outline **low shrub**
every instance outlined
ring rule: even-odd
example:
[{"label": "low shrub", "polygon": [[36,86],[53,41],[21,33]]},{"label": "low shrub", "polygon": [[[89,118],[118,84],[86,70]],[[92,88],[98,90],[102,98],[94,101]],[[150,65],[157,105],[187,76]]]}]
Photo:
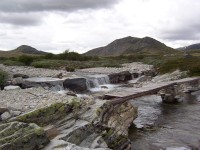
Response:
[{"label": "low shrub", "polygon": [[25,64],[23,63],[18,61],[10,60],[5,60],[3,63],[4,65],[9,66],[23,66]]},{"label": "low shrub", "polygon": [[31,56],[23,55],[21,56],[19,56],[18,61],[24,63],[24,64],[29,66],[33,61],[35,59]]},{"label": "low shrub", "polygon": [[2,87],[5,83],[7,79],[8,76],[7,73],[1,70],[0,71],[0,87]]}]

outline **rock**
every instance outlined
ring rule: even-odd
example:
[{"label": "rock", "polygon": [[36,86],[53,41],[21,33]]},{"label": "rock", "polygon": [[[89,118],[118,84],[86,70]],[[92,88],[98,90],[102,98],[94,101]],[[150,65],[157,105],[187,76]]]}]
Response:
[{"label": "rock", "polygon": [[15,74],[14,73],[13,78],[17,78],[20,77],[24,79],[29,78],[29,76],[24,74]]},{"label": "rock", "polygon": [[59,74],[53,76],[53,78],[57,78],[62,79],[63,77],[63,73],[59,73]]},{"label": "rock", "polygon": [[137,116],[137,108],[132,105],[131,103],[125,102],[126,103],[114,105],[108,104],[106,102],[105,106],[101,106],[99,114],[103,117],[101,119],[103,124],[110,128],[115,129],[116,133],[119,135],[129,136],[128,135],[128,129],[132,123],[135,118],[136,120]]},{"label": "rock", "polygon": [[132,77],[134,78],[138,78],[139,77],[139,73],[132,73]]},{"label": "rock", "polygon": [[127,149],[131,149],[130,146],[130,141],[128,138],[128,129],[133,122],[133,121],[137,116],[137,108],[132,105],[131,103],[126,102],[122,104],[111,105],[113,104],[106,103],[97,110],[97,114],[99,115],[100,119],[100,124],[104,125],[103,126],[108,128],[102,135],[102,137],[107,144],[109,148],[114,149],[122,150]]},{"label": "rock", "polygon": [[11,81],[12,85],[19,85],[23,83],[24,83],[24,81],[22,77],[18,77],[16,78],[15,78]]},{"label": "rock", "polygon": [[68,95],[77,97],[77,96],[74,92],[70,91],[66,93]]},{"label": "rock", "polygon": [[11,90],[22,89],[18,86],[13,86],[12,85],[4,87],[4,90],[9,91],[7,90]]},{"label": "rock", "polygon": [[35,77],[31,78],[25,79],[23,84],[22,85],[22,86],[29,87],[42,87],[46,89],[51,89],[55,91],[60,90],[63,88],[63,81],[62,79],[47,77]]},{"label": "rock", "polygon": [[45,134],[44,130],[35,124],[31,123],[32,124],[28,124],[19,122],[9,122],[11,123],[1,124],[0,127],[0,132],[1,130],[0,137],[0,149],[3,150],[26,150],[28,149],[29,150],[41,149],[42,148],[49,143],[49,141]]},{"label": "rock", "polygon": [[101,86],[102,89],[108,89],[108,87],[106,86]]},{"label": "rock", "polygon": [[41,126],[44,126],[49,124],[52,123],[56,122],[58,120],[62,119],[64,117],[75,108],[77,107],[78,108],[80,104],[78,101],[74,100],[72,102],[68,103],[57,103],[53,104],[48,107],[42,108],[31,112],[18,117],[14,120],[27,123],[32,123],[32,122],[37,124]]},{"label": "rock", "polygon": [[10,112],[11,116],[15,117],[20,115],[22,112],[20,111],[16,111],[10,110]]},{"label": "rock", "polygon": [[86,92],[88,90],[87,85],[86,79],[84,78],[74,78],[72,79],[66,79],[63,83],[64,89],[66,89],[70,90],[74,92],[81,93]]},{"label": "rock", "polygon": [[8,112],[3,112],[5,113],[1,114],[1,120],[3,120],[3,121],[8,119],[11,118],[11,114]]},{"label": "rock", "polygon": [[109,77],[110,83],[114,84],[118,83],[125,82],[132,79],[132,76],[130,72],[128,71],[124,71],[119,73],[115,73],[108,75]]},{"label": "rock", "polygon": [[9,111],[8,108],[0,108],[0,115],[7,111],[8,112]]},{"label": "rock", "polygon": [[147,82],[147,81],[151,81],[152,78],[149,76],[144,75],[140,77],[136,80],[136,83]]}]

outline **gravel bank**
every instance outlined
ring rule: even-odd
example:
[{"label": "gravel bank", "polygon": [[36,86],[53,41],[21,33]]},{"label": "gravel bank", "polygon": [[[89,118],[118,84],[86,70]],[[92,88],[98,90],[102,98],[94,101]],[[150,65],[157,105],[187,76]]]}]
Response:
[{"label": "gravel bank", "polygon": [[102,67],[92,68],[77,70],[77,72],[88,73],[92,73],[105,74],[118,73],[124,71],[129,71],[131,73],[139,73],[151,70],[153,69],[153,65],[150,65],[144,64],[140,62],[136,62],[132,63],[122,64],[122,67],[120,68],[116,68]]},{"label": "gravel bank", "polygon": [[44,89],[40,87],[41,88],[39,88],[19,89],[6,91],[0,91],[0,99],[1,97],[0,106],[3,108],[10,108],[14,110],[20,110],[21,112],[25,112],[32,111],[32,110],[40,108],[51,105],[52,104],[58,102],[67,101],[73,98],[74,97],[64,95]]},{"label": "gravel bank", "polygon": [[60,73],[64,73],[62,74],[66,76],[69,74],[67,71],[63,70],[47,69],[41,68],[37,68],[22,66],[5,66],[1,64],[0,65],[0,69],[1,69],[7,72],[11,75],[18,73],[19,74],[24,74],[29,76],[30,77],[51,77],[56,75]]}]

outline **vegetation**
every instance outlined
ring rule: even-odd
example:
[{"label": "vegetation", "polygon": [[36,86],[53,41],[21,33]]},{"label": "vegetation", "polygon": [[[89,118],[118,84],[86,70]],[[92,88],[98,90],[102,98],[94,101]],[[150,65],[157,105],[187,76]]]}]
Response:
[{"label": "vegetation", "polygon": [[39,56],[31,56],[23,55],[17,58],[12,57],[10,58],[1,57],[0,59],[0,63],[2,63],[5,65],[30,65],[37,68],[43,68],[64,69],[70,72],[72,72],[78,69],[98,67],[121,67],[121,64],[125,63],[136,62],[145,62],[143,63],[154,65],[158,70],[161,74],[174,71],[174,70],[178,69],[182,71],[189,71],[189,75],[192,76],[199,76],[200,74],[200,52],[196,51],[191,51],[190,53],[190,57],[186,57],[182,54],[184,53],[169,54],[161,55],[162,54],[143,53],[139,53],[132,55],[122,55],[114,57],[99,57],[87,56],[79,54],[75,52],[73,52],[65,51],[64,53],[55,55],[56,54],[51,54],[49,53],[45,55]]},{"label": "vegetation", "polygon": [[33,61],[35,59],[31,56],[23,55],[19,57],[18,61],[24,63],[24,64],[29,66]]},{"label": "vegetation", "polygon": [[8,76],[7,73],[1,70],[0,71],[0,87],[4,85],[6,81]]}]

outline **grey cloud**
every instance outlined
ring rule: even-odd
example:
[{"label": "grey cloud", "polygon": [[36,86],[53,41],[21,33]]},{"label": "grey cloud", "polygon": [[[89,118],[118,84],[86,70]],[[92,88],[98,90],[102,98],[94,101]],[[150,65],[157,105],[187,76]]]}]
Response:
[{"label": "grey cloud", "polygon": [[169,40],[199,40],[200,38],[200,23],[190,22],[186,23],[188,24],[184,24],[184,26],[178,26],[174,28],[162,30],[160,34],[161,36],[161,38]]},{"label": "grey cloud", "polygon": [[72,11],[81,9],[94,8],[102,8],[107,7],[114,4],[118,2],[120,0],[1,0],[0,3],[0,11],[3,12],[31,12],[50,11]]},{"label": "grey cloud", "polygon": [[10,24],[20,26],[28,26],[39,25],[41,23],[42,19],[38,14],[26,13],[0,13],[0,23],[3,24]]},{"label": "grey cloud", "polygon": [[110,6],[118,2],[120,0],[0,0],[0,23],[21,26],[31,26],[40,24],[43,18],[40,18],[45,16],[45,12],[55,11],[66,12],[70,12],[78,10],[87,9],[102,8]]}]

